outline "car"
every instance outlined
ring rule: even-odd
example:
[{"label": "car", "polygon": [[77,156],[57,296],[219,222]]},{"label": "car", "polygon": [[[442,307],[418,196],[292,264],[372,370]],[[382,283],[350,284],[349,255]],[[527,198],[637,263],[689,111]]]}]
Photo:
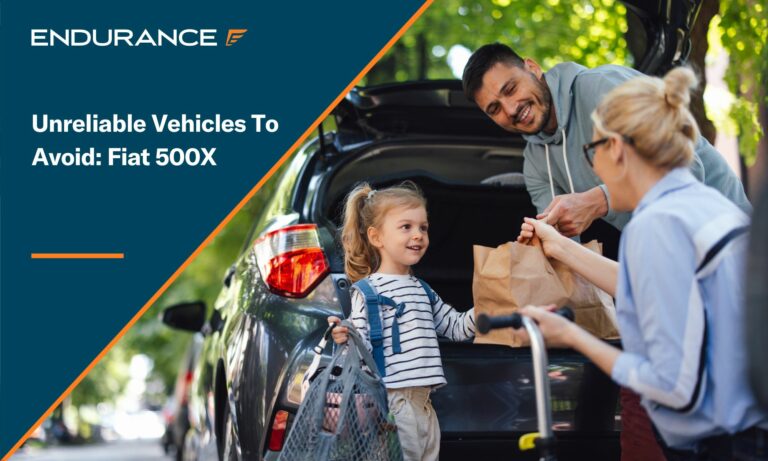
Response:
[{"label": "car", "polygon": [[189,400],[194,370],[199,360],[200,352],[202,348],[203,338],[202,334],[194,334],[180,363],[174,387],[174,392],[170,395],[162,411],[166,426],[166,430],[161,440],[162,445],[166,454],[173,452],[177,461],[183,461],[183,449],[185,436],[190,427],[189,420]]},{"label": "car", "polygon": [[[472,306],[472,245],[496,246],[512,239],[523,217],[536,215],[522,180],[524,140],[501,129],[465,98],[458,80],[397,83],[352,90],[335,109],[336,131],[321,134],[304,146],[277,179],[277,186],[253,227],[240,255],[225,276],[222,290],[207,318],[205,306],[195,302],[166,308],[162,320],[172,327],[202,333],[205,339],[193,378],[189,412],[191,426],[185,442],[185,459],[254,460],[277,459],[301,400],[301,382],[330,315],[345,316],[350,313],[349,283],[343,271],[343,256],[337,237],[344,197],[361,180],[379,189],[411,179],[427,196],[430,221],[430,250],[414,270],[459,311]],[[434,393],[433,401],[442,429],[441,459],[492,459],[501,455],[534,460],[535,454],[518,451],[517,440],[522,434],[537,431],[531,352],[526,348],[441,342],[440,347],[448,385]],[[611,380],[581,355],[571,350],[552,350],[549,359],[553,416],[561,460],[594,459],[619,459],[620,422],[617,400],[618,390]],[[688,34],[700,1],[674,1],[668,9],[659,2],[625,2],[642,29],[643,58],[637,64],[646,73],[662,72],[676,60],[684,60],[689,49]]]}]

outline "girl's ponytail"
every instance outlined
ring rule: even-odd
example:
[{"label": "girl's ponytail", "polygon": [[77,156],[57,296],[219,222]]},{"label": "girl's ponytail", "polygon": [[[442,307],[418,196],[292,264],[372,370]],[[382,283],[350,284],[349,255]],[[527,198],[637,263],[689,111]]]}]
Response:
[{"label": "girl's ponytail", "polygon": [[378,252],[370,243],[367,236],[366,201],[373,190],[366,182],[365,183],[356,187],[347,197],[344,209],[344,220],[342,230],[342,244],[345,256],[344,261],[346,274],[349,279],[353,283],[373,273],[379,264]]}]

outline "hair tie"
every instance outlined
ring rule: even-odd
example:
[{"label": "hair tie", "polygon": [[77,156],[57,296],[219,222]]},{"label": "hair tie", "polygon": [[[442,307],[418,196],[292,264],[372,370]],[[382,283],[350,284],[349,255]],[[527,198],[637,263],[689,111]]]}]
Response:
[{"label": "hair tie", "polygon": [[372,189],[372,190],[368,192],[367,197],[368,201],[369,199],[370,201],[375,194],[376,192],[377,191]]},{"label": "hair tie", "polygon": [[664,94],[664,98],[667,105],[672,108],[676,110],[679,106],[680,108],[680,103],[676,104],[673,104],[669,99],[669,94],[665,92]]}]

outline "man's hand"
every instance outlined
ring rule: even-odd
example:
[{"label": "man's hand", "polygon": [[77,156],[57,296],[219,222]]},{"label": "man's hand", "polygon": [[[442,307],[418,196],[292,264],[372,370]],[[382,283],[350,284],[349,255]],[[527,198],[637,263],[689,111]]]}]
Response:
[{"label": "man's hand", "polygon": [[606,215],[608,211],[607,201],[605,195],[599,186],[582,193],[566,194],[556,196],[543,212],[536,216],[536,218],[556,227],[562,234],[568,237],[579,235],[591,225],[594,220]]}]

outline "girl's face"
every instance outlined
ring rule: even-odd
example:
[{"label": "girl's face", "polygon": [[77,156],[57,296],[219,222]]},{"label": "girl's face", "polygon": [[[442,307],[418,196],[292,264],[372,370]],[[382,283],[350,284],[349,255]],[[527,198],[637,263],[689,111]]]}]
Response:
[{"label": "girl's face", "polygon": [[414,208],[398,207],[390,209],[386,214],[379,229],[372,227],[368,229],[368,236],[371,243],[378,249],[381,259],[380,272],[394,274],[408,274],[410,267],[420,261],[429,245],[427,212],[424,207],[419,206]]}]

